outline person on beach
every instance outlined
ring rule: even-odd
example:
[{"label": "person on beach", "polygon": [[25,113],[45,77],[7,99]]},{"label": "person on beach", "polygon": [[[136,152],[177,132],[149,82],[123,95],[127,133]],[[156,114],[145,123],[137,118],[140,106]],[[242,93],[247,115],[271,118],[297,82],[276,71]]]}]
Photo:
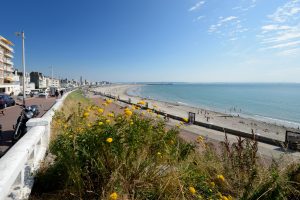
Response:
[{"label": "person on beach", "polygon": [[63,95],[63,90],[61,90],[60,92],[61,98]]},{"label": "person on beach", "polygon": [[165,121],[169,121],[168,115],[169,114],[165,113],[165,118],[164,116]]}]

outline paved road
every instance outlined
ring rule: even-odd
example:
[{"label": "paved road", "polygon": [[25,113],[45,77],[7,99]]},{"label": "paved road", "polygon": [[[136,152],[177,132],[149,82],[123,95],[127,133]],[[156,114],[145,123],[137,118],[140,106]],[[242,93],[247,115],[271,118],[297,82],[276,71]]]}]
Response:
[{"label": "paved road", "polygon": [[[17,119],[21,112],[21,107],[17,105],[10,107],[6,108],[3,116],[0,112],[0,123],[2,126],[2,133],[0,136],[0,158],[12,145],[12,140],[11,142],[13,131],[13,125],[15,125]],[[48,97],[47,99],[43,98],[34,97],[26,100],[26,105],[38,105],[39,107],[40,113],[38,117],[40,117],[46,112],[50,109],[55,102],[55,98]],[[18,103],[22,103],[17,101],[16,101]]]}]

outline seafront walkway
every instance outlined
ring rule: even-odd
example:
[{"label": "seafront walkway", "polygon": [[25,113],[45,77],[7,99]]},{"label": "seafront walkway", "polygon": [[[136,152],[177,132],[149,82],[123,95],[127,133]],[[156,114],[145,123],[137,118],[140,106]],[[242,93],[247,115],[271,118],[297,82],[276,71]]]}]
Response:
[{"label": "seafront walkway", "polygon": [[[181,126],[181,135],[184,139],[188,141],[195,140],[196,137],[200,135],[202,136],[211,142],[217,144],[224,141],[225,135],[224,133],[226,132],[228,138],[231,143],[237,142],[237,137],[248,138],[252,139],[254,135],[248,133],[215,125],[212,124],[199,122],[196,121],[192,124]],[[258,142],[258,146],[259,154],[264,157],[270,160],[273,158],[278,159],[284,156],[288,160],[291,162],[300,160],[300,152],[291,150],[284,148],[284,140],[276,140],[271,138],[265,137],[259,135],[255,135],[255,138]],[[168,114],[169,119],[167,123],[168,125],[173,126],[177,125],[180,121],[184,121],[182,116],[173,116]],[[129,100],[122,99],[118,99],[118,103],[123,106],[133,104],[133,102],[129,102]],[[109,98],[116,99],[116,97],[109,95],[103,94],[96,92],[94,96],[95,97],[100,95],[103,98]],[[163,116],[166,114],[161,112],[154,109],[150,109],[154,112]],[[188,117],[188,113],[186,113],[186,117]]]},{"label": "seafront walkway", "polygon": [[14,118],[20,114],[21,109],[17,106],[11,108],[6,111],[4,116],[0,117],[1,123],[5,122],[4,128],[4,139],[7,139],[7,142],[2,142],[2,150],[7,150],[4,155],[0,159],[0,200],[11,199],[28,199],[33,183],[34,174],[39,168],[45,156],[49,146],[51,132],[50,125],[51,127],[52,118],[56,110],[60,109],[63,104],[63,102],[70,92],[67,92],[61,99],[49,98],[38,98],[28,99],[27,105],[35,104],[40,106],[40,115],[36,118],[30,119],[27,123],[27,133],[16,143],[12,147],[9,142],[12,126],[15,122],[16,118]]}]

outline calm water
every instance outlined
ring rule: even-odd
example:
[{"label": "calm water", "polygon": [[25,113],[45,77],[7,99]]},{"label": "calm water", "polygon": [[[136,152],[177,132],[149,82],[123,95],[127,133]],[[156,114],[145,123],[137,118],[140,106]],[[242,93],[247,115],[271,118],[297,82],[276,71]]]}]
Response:
[{"label": "calm water", "polygon": [[182,103],[197,107],[207,108],[216,111],[237,113],[244,115],[282,124],[290,123],[293,126],[298,126],[300,122],[300,84],[175,84],[173,85],[146,85],[139,88],[132,89],[129,93],[136,95],[165,101]]}]

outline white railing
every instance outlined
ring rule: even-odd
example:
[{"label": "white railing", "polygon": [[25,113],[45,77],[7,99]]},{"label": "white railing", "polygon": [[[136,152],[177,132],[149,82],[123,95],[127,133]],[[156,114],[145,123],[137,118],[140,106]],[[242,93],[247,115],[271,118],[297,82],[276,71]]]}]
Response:
[{"label": "white railing", "polygon": [[44,158],[49,145],[50,139],[50,128],[53,116],[56,110],[58,110],[62,105],[64,100],[70,92],[68,92],[60,99],[56,100],[56,102],[53,106],[44,116],[40,118],[36,118],[29,120],[26,124],[29,130],[0,160],[0,200],[13,199],[28,199],[33,185],[33,181],[34,175],[36,171],[39,167],[41,162]]}]

